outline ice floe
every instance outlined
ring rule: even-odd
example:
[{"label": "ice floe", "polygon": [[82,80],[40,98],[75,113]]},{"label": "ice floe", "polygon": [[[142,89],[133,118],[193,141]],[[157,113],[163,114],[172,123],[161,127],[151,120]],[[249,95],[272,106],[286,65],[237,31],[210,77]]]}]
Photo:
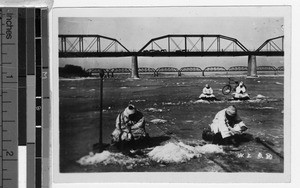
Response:
[{"label": "ice floe", "polygon": [[130,100],[130,102],[145,102],[147,100],[143,99],[139,99],[135,100]]},{"label": "ice floe", "polygon": [[163,110],[162,109],[152,108],[146,108],[145,111],[156,112],[162,112]]},{"label": "ice floe", "polygon": [[156,124],[161,123],[166,123],[167,121],[168,120],[158,119],[154,119],[149,122]]},{"label": "ice floe", "polygon": [[200,99],[198,100],[197,100],[191,103],[197,104],[198,103],[211,103],[209,101]]},{"label": "ice floe", "polygon": [[214,100],[210,101],[200,99],[195,101],[191,101],[189,102],[193,104],[202,103],[207,103],[205,104],[214,103],[223,103],[227,101]]},{"label": "ice floe", "polygon": [[98,77],[77,77],[75,78],[59,78],[59,81],[75,81],[84,80],[99,79]]},{"label": "ice floe", "polygon": [[258,99],[263,99],[268,98],[266,96],[259,94],[255,97]]},{"label": "ice floe", "polygon": [[259,109],[275,109],[277,108],[271,107],[262,107]]},{"label": "ice floe", "polygon": [[162,105],[180,105],[181,102],[180,101],[176,103],[168,102],[162,102]]}]

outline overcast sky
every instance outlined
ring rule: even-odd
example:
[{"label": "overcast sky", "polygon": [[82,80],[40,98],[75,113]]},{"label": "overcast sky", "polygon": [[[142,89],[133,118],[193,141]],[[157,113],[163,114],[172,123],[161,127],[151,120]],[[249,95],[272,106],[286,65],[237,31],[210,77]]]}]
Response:
[{"label": "overcast sky", "polygon": [[[59,18],[59,34],[96,34],[114,38],[123,44],[127,49],[137,51],[143,47],[150,39],[169,34],[220,34],[238,39],[244,46],[250,50],[256,49],[267,39],[279,36],[284,35],[284,18],[274,17],[257,18],[253,17],[215,17],[211,18],[199,17],[171,18],[162,17],[120,18],[105,18]],[[185,66],[197,66],[203,68],[207,66],[221,65],[227,68],[231,66],[240,65],[247,66],[247,57],[195,57],[191,58],[181,57],[175,57],[171,58],[167,57],[162,58],[154,57],[139,57],[139,67],[152,67],[171,66],[179,68]],[[104,67],[102,68],[125,67],[130,67],[131,58],[125,58],[60,58],[60,66],[67,64],[73,64],[80,65],[85,68]],[[258,57],[257,60],[258,65],[272,65],[277,67],[283,64],[283,57]]]}]

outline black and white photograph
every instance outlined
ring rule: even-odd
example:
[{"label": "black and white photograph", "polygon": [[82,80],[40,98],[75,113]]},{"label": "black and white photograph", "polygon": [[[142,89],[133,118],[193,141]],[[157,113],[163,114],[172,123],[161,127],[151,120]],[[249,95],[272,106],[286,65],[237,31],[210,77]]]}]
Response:
[{"label": "black and white photograph", "polygon": [[[290,73],[289,50],[290,45],[289,34],[290,21],[287,16],[290,12],[289,7],[257,7],[206,7],[128,8],[118,16],[88,14],[88,8],[82,14],[80,9],[70,15],[66,12],[57,19],[58,29],[56,37],[57,54],[58,90],[58,123],[55,135],[59,174],[85,173],[83,174],[129,173],[150,172],[156,174],[174,172],[192,172],[220,174],[240,173],[269,174],[280,175],[286,173],[286,160],[290,155],[286,141],[290,133],[289,128],[286,97],[289,92]],[[119,10],[107,8],[106,12]],[[122,16],[127,11],[129,16]]]}]

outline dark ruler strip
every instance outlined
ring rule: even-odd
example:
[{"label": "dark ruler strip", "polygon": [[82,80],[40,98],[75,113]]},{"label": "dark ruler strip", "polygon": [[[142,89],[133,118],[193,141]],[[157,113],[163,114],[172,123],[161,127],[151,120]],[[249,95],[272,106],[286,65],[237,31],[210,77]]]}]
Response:
[{"label": "dark ruler strip", "polygon": [[36,35],[34,36],[39,37],[41,37],[41,10],[42,9],[38,8],[36,9],[35,10],[35,26],[36,24],[35,31]]},{"label": "dark ruler strip", "polygon": [[40,158],[36,158],[36,162],[35,166],[36,164],[36,170],[35,168],[36,172],[36,177],[35,184],[36,188],[42,188],[42,169],[41,171],[42,165],[42,159]]},{"label": "dark ruler strip", "polygon": [[34,64],[35,58],[34,50],[35,48],[35,18],[35,9],[33,8],[27,8],[26,11],[26,26],[27,24],[26,31],[26,42],[27,66],[27,75],[34,75],[35,73],[35,62]]},{"label": "dark ruler strip", "polygon": [[42,148],[42,129],[41,125],[42,125],[41,121],[42,117],[42,97],[41,99],[42,93],[42,81],[41,77],[42,71],[41,67],[42,59],[41,54],[42,56],[41,47],[41,10],[42,9],[38,8],[35,11],[35,31],[36,37],[35,35],[36,53],[35,59],[36,65],[36,143],[36,173],[35,171],[36,177],[36,188],[42,187],[42,177],[41,173],[42,169],[41,170],[42,156],[41,152]]},{"label": "dark ruler strip", "polygon": [[36,157],[39,158],[41,157],[41,141],[42,137],[41,132],[42,134],[41,127],[36,127]]},{"label": "dark ruler strip", "polygon": [[19,137],[19,141],[18,145],[22,146],[26,146],[26,135],[27,130],[26,123],[26,74],[26,9],[24,8],[19,8],[18,13],[18,28],[19,26],[18,33],[18,38],[19,42],[18,47],[18,67],[19,77],[18,82],[19,80],[19,90],[18,99],[19,107],[18,114],[19,118],[18,120],[19,128],[18,126]]},{"label": "dark ruler strip", "polygon": [[36,53],[35,54],[36,70],[36,96],[41,96],[41,76],[42,72],[41,67],[41,39],[35,39],[36,43],[35,41]]},{"label": "dark ruler strip", "polygon": [[50,179],[49,181],[50,176],[49,167],[50,162],[49,157],[50,135],[49,128],[50,116],[49,118],[50,110],[50,101],[49,96],[50,96],[48,67],[49,65],[49,56],[48,49],[49,51],[48,42],[48,9],[42,9],[41,12],[41,25],[42,47],[41,45],[42,56],[41,54],[42,60],[41,64],[42,70],[42,76],[41,74],[42,80],[42,187],[44,188],[48,188],[50,184]]}]

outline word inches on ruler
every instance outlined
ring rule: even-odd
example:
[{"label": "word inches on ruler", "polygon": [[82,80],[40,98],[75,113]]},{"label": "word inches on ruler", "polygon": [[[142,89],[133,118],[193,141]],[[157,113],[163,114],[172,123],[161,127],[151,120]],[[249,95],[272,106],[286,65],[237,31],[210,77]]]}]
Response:
[{"label": "word inches on ruler", "polygon": [[6,13],[6,19],[5,21],[6,25],[5,23],[6,27],[6,34],[5,32],[6,36],[6,39],[12,39],[13,33],[13,28],[14,26],[12,21],[13,17],[13,13],[8,13],[10,12]]}]

